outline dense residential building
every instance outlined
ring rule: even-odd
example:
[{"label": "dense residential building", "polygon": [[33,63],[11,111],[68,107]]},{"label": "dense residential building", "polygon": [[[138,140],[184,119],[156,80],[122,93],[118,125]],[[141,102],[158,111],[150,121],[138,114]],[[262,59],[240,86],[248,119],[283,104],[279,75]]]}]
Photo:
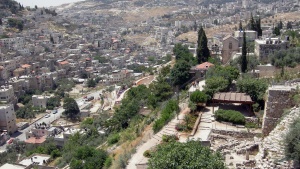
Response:
[{"label": "dense residential building", "polygon": [[16,117],[13,105],[12,104],[8,104],[6,105],[0,105],[0,128],[2,131],[6,131],[11,134],[17,131],[16,118]]},{"label": "dense residential building", "polygon": [[255,47],[254,51],[255,55],[259,58],[260,61],[267,62],[268,60],[268,56],[276,51],[281,50],[285,50],[289,48],[289,41],[287,40],[282,40],[279,38],[268,38],[263,40],[257,39],[255,41]]},{"label": "dense residential building", "polygon": [[1,86],[0,89],[0,102],[9,103],[14,103],[16,100],[16,98],[14,94],[13,86],[11,85],[7,85],[5,86]]},{"label": "dense residential building", "polygon": [[51,96],[37,95],[33,95],[32,98],[32,102],[33,106],[42,108],[46,108],[48,99],[52,97]]}]

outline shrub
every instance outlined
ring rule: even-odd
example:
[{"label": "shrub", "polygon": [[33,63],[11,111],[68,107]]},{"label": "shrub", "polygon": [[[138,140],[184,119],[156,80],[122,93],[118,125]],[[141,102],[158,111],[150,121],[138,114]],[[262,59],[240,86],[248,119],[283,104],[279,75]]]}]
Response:
[{"label": "shrub", "polygon": [[197,103],[206,103],[208,98],[208,97],[205,93],[198,90],[197,90],[191,94],[190,99],[192,102]]},{"label": "shrub", "polygon": [[298,118],[289,126],[289,130],[285,137],[284,143],[285,141],[285,154],[288,160],[294,160],[294,163],[298,165],[300,164],[300,148],[299,150],[300,144],[300,119]]},{"label": "shrub", "polygon": [[162,141],[167,143],[168,142],[173,142],[179,139],[178,138],[176,135],[163,135],[162,137]]},{"label": "shrub", "polygon": [[240,124],[244,125],[245,123],[245,117],[240,112],[231,110],[226,110],[220,109],[215,112],[215,117],[217,121],[221,121],[230,122],[234,124]]},{"label": "shrub", "polygon": [[112,159],[113,158],[110,157],[106,158],[106,159],[104,163],[105,168],[109,168],[112,164]]},{"label": "shrub", "polygon": [[156,133],[162,129],[164,125],[168,123],[172,118],[174,116],[174,112],[179,109],[179,108],[176,101],[172,100],[170,100],[167,104],[165,108],[161,111],[161,117],[155,121],[154,126],[153,124],[153,129],[155,133]]},{"label": "shrub", "polygon": [[186,129],[186,125],[179,123],[177,123],[175,127],[176,130],[179,131],[185,131]]},{"label": "shrub", "polygon": [[120,139],[119,133],[118,135],[117,133],[112,135],[107,139],[109,140],[107,140],[109,145],[111,145],[117,143]]},{"label": "shrub", "polygon": [[259,112],[261,108],[259,104],[257,103],[256,103],[252,105],[253,111],[255,112]]},{"label": "shrub", "polygon": [[151,158],[152,156],[152,155],[150,150],[146,150],[143,154],[144,157]]},{"label": "shrub", "polygon": [[249,122],[245,124],[245,127],[248,128],[258,128],[258,124],[257,123]]}]

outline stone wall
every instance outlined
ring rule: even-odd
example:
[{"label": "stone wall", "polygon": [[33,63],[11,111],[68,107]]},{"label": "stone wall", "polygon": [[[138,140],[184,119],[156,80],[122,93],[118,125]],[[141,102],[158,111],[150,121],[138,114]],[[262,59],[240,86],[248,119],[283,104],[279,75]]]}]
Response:
[{"label": "stone wall", "polygon": [[212,129],[212,133],[215,134],[228,136],[236,138],[252,138],[256,136],[258,136],[261,134],[259,133],[255,133],[243,131],[234,131],[224,130]]},{"label": "stone wall", "polygon": [[295,89],[291,87],[285,86],[277,86],[275,87],[270,87],[268,91],[267,101],[265,103],[265,107],[263,119],[262,132],[264,136],[266,136],[275,128],[277,124],[279,119],[281,118],[283,114],[285,109],[291,108],[294,104],[292,96],[295,92]]}]

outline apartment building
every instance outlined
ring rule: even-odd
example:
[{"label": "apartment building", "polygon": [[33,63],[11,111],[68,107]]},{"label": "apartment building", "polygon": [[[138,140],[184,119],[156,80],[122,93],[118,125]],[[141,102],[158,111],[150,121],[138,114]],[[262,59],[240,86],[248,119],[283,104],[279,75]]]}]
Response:
[{"label": "apartment building", "polygon": [[33,95],[32,98],[32,102],[33,106],[44,108],[46,108],[48,99],[51,97],[49,96],[37,95]]},{"label": "apartment building", "polygon": [[289,41],[287,40],[282,40],[279,38],[268,38],[264,40],[256,39],[255,42],[255,48],[254,52],[257,57],[258,57],[260,61],[264,61],[262,62],[268,61],[269,58],[268,57],[269,55],[274,53],[276,51],[281,50],[285,50],[289,48]]},{"label": "apartment building", "polygon": [[12,104],[9,104],[5,105],[0,105],[0,130],[4,131],[5,130],[9,133],[11,134],[17,131],[16,118],[16,117],[13,105]]},{"label": "apartment building", "polygon": [[12,86],[13,85],[9,85],[5,86],[1,86],[0,89],[0,102],[11,103],[16,99],[14,94],[14,90]]}]

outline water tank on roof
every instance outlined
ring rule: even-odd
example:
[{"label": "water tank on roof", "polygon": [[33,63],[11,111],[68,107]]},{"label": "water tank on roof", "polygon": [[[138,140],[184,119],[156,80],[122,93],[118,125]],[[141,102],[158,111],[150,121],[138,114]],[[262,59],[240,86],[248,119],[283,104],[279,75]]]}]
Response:
[{"label": "water tank on roof", "polygon": [[286,36],[285,39],[287,41],[289,41],[289,36]]}]

